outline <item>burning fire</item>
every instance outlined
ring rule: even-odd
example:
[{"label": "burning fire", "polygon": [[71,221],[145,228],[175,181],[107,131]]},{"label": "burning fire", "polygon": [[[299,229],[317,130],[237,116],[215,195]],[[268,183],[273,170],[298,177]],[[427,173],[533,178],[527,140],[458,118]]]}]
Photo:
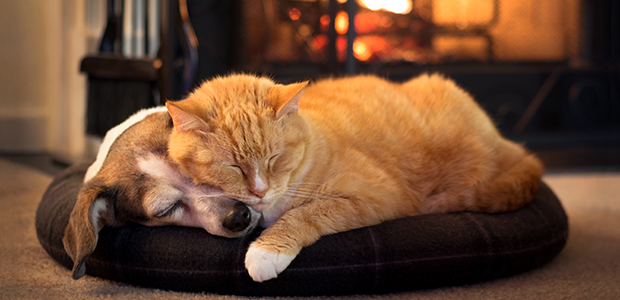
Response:
[{"label": "burning fire", "polygon": [[337,15],[335,19],[335,28],[338,33],[342,35],[347,33],[349,24],[349,18],[347,13],[343,11],[340,11]]},{"label": "burning fire", "polygon": [[301,11],[299,9],[295,8],[291,8],[288,12],[290,19],[294,21],[298,20],[301,16]]},{"label": "burning fire", "polygon": [[358,2],[361,6],[365,7],[370,10],[374,11],[383,10],[394,13],[399,14],[408,14],[412,9],[412,0],[358,0]]},{"label": "burning fire", "polygon": [[353,50],[355,57],[361,61],[365,61],[369,59],[372,55],[373,53],[369,48],[363,41],[356,39],[353,44]]}]

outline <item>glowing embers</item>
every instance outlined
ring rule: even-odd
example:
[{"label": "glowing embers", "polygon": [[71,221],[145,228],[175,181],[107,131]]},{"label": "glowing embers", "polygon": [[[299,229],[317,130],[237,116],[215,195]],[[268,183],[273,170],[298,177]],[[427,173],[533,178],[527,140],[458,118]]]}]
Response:
[{"label": "glowing embers", "polygon": [[288,12],[289,18],[294,21],[299,20],[301,16],[301,11],[297,8],[290,8]]},{"label": "glowing embers", "polygon": [[349,19],[348,15],[345,11],[341,11],[336,15],[335,22],[335,28],[337,33],[343,35],[347,33],[349,25]]},{"label": "glowing embers", "polygon": [[[281,10],[286,21],[281,23],[276,20],[268,23],[276,26],[269,33],[270,43],[277,42],[282,45],[269,45],[266,57],[275,61],[284,62],[292,58],[303,59],[318,63],[328,62],[330,53],[329,47],[333,47],[335,51],[335,58],[339,63],[346,60],[348,47],[352,46],[354,56],[360,61],[370,63],[395,59],[411,59],[423,56],[411,54],[412,48],[428,47],[430,43],[419,40],[421,36],[417,32],[430,29],[426,21],[420,22],[421,19],[412,0],[356,0],[358,5],[354,20],[350,18],[344,1],[339,0],[338,8],[332,21],[327,8],[327,1],[302,0],[298,1],[281,2],[289,4]],[[350,46],[347,35],[352,26],[355,30],[355,39]],[[330,26],[334,28],[336,34],[330,42],[329,30]],[[284,37],[292,31],[293,36]],[[276,18],[278,14],[271,15]]]}]

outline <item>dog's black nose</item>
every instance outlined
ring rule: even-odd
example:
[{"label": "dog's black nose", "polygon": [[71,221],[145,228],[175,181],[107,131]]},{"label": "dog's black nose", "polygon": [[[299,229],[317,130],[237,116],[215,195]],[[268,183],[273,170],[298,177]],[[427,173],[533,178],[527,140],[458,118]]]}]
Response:
[{"label": "dog's black nose", "polygon": [[251,216],[249,208],[244,204],[238,201],[234,206],[229,212],[226,216],[223,221],[223,227],[229,230],[234,232],[238,232],[246,229],[251,221]]}]

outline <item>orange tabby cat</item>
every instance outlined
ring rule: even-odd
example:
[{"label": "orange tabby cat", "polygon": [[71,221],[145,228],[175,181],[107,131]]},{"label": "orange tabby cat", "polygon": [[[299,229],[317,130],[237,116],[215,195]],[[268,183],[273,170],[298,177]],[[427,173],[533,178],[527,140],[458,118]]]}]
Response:
[{"label": "orange tabby cat", "polygon": [[495,213],[518,209],[530,201],[537,190],[543,167],[537,158],[522,147],[503,138],[496,129],[489,118],[470,96],[452,82],[437,75],[423,75],[402,84],[393,83],[371,76],[324,80],[309,85],[305,83],[279,85],[268,79],[247,75],[231,75],[206,82],[181,102],[168,102],[167,107],[175,125],[169,144],[170,156],[187,170],[198,184],[208,184],[221,187],[229,197],[238,199],[263,213],[265,230],[249,248],[244,261],[250,275],[256,282],[274,278],[287,267],[302,248],[317,241],[321,236],[380,223],[384,221],[413,215],[464,210]]}]

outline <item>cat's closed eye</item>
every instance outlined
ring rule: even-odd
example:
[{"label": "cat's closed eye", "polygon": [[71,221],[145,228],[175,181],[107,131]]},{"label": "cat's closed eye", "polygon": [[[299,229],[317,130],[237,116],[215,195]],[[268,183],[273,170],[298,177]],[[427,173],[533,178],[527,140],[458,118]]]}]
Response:
[{"label": "cat's closed eye", "polygon": [[272,168],[280,154],[276,154],[269,158],[268,163],[269,168]]},{"label": "cat's closed eye", "polygon": [[236,165],[231,165],[228,167],[234,170],[240,174],[240,175],[245,176],[245,174],[243,170],[240,166]]}]

